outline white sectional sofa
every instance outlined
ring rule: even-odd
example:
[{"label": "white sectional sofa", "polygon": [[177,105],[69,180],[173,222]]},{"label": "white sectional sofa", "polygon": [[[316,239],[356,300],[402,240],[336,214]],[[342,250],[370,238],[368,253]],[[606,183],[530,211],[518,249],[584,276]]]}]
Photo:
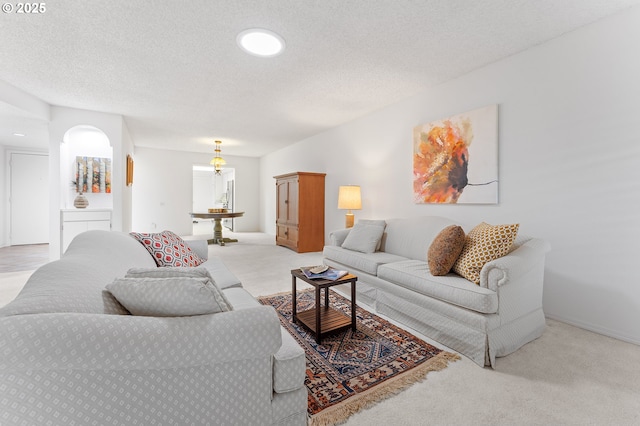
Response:
[{"label": "white sectional sofa", "polygon": [[[130,268],[154,268],[156,264],[145,248],[127,233],[89,231],[76,237],[60,260],[46,264],[33,274],[18,297],[0,310],[0,425],[200,425],[223,424],[261,425],[305,425],[307,421],[307,391],[303,383],[306,369],[304,351],[281,326],[274,308],[261,305],[243,289],[236,277],[217,258],[207,259],[206,266],[234,309],[214,314],[179,317],[132,316],[104,287],[115,279],[123,277]],[[206,241],[190,241],[189,245],[204,259],[208,258]]]},{"label": "white sectional sofa", "polygon": [[[342,246],[351,229],[338,230],[330,234],[330,244],[324,247],[323,260],[325,264],[340,269],[345,269],[357,275],[357,300],[373,307],[379,312],[408,326],[468,357],[481,366],[495,366],[495,359],[509,354],[542,334],[545,324],[542,301],[545,253],[551,249],[547,241],[518,234],[509,254],[485,264],[481,271],[479,285],[451,272],[444,276],[432,276],[427,262],[427,252],[434,238],[446,227],[457,223],[444,217],[429,216],[386,220],[386,225],[379,249],[370,254],[347,249]],[[467,233],[472,226],[461,226]]]}]

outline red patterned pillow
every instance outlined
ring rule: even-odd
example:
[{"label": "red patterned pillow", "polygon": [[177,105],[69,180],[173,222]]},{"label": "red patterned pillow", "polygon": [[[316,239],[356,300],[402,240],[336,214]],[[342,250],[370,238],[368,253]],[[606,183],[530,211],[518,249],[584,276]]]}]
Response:
[{"label": "red patterned pillow", "polygon": [[142,244],[152,256],[159,267],[194,267],[198,266],[204,262],[184,241],[184,240],[174,233],[166,230],[160,233],[141,233],[131,232],[130,234]]}]

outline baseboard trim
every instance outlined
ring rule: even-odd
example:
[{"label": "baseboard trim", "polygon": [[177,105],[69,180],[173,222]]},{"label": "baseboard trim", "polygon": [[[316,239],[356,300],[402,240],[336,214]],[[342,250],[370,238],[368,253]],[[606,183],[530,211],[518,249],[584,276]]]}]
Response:
[{"label": "baseboard trim", "polygon": [[545,314],[545,317],[550,319],[564,323],[583,329],[599,334],[619,340],[630,343],[640,346],[640,339],[609,329],[569,318],[553,315]]}]

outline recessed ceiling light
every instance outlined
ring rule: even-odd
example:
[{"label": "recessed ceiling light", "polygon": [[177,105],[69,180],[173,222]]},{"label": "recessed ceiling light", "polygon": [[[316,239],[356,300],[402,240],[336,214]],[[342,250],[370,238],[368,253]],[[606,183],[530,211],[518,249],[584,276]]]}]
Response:
[{"label": "recessed ceiling light", "polygon": [[256,56],[265,57],[271,57],[279,55],[285,49],[285,43],[283,38],[277,34],[271,31],[263,29],[250,29],[242,32],[237,36],[237,42],[240,47],[248,53]]},{"label": "recessed ceiling light", "polygon": [[14,132],[16,133],[13,133],[14,136],[20,137],[24,137],[27,135],[23,133]]}]

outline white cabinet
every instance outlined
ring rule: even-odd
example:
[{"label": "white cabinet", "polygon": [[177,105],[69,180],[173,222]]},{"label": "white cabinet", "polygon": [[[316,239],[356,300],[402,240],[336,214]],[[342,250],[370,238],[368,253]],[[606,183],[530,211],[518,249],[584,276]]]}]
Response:
[{"label": "white cabinet", "polygon": [[83,232],[90,230],[102,230],[111,231],[111,210],[104,209],[86,210],[70,209],[60,211],[61,219],[61,256],[65,252],[74,237]]}]

